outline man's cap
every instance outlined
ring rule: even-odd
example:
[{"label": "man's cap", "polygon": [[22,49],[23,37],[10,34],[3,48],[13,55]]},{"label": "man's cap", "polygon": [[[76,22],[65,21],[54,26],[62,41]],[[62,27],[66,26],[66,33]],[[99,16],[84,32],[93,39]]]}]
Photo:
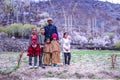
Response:
[{"label": "man's cap", "polygon": [[52,18],[48,18],[47,21],[52,20],[50,21],[54,20]]}]

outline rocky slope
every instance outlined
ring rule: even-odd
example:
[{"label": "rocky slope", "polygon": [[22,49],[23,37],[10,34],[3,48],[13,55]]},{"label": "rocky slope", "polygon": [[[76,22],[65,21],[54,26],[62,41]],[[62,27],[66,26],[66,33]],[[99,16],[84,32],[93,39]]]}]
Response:
[{"label": "rocky slope", "polygon": [[28,40],[23,39],[25,40],[17,39],[6,38],[4,39],[0,39],[0,52],[18,52],[22,50],[24,48],[26,50],[28,46]]}]

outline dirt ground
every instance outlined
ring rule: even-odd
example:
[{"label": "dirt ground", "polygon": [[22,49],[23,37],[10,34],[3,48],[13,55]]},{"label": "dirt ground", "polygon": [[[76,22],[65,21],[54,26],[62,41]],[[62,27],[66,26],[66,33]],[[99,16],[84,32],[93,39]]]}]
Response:
[{"label": "dirt ground", "polygon": [[15,66],[17,64],[17,60],[18,54],[14,54],[16,53],[12,54],[0,54],[0,80],[50,80],[69,79],[73,80],[74,79],[111,79],[116,80],[120,79],[120,58],[119,53],[117,53],[118,55],[116,61],[115,67],[113,70],[111,67],[111,63],[109,57],[110,59],[110,54],[93,54],[89,55],[87,54],[83,55],[73,54],[72,55],[71,65],[70,66],[66,66],[61,64],[57,67],[54,67],[48,66],[44,69],[43,69],[40,67],[39,67],[36,69],[29,69],[28,62],[28,58],[25,53],[24,55],[20,66],[21,67],[17,69]]}]

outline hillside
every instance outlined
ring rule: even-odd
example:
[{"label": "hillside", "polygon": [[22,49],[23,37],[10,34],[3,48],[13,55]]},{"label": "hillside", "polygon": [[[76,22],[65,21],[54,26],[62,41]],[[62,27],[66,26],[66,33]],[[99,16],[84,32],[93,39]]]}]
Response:
[{"label": "hillside", "polygon": [[[66,26],[70,27],[70,26],[79,28],[81,30],[85,32],[87,31],[89,32],[94,30],[95,28],[96,32],[100,30],[104,32],[105,31],[115,31],[115,30],[119,32],[120,30],[118,30],[120,23],[120,4],[114,4],[107,2],[103,2],[95,0],[58,0],[52,0],[48,2],[41,2],[37,3],[33,2],[21,2],[17,1],[13,2],[10,4],[7,3],[9,2],[4,3],[4,0],[1,0],[0,5],[1,3],[0,16],[0,23],[3,24],[3,22],[6,22],[7,24],[12,23],[19,22],[24,23],[28,22],[27,23],[35,24],[39,22],[40,20],[45,18],[45,16],[41,17],[39,15],[43,13],[48,13],[54,20],[55,24],[59,27],[64,26],[62,27]],[[67,23],[68,21],[68,24],[72,24],[71,25],[67,25]],[[71,18],[72,15],[72,20]],[[66,21],[66,25],[65,23]],[[89,31],[88,30],[89,28]]]}]

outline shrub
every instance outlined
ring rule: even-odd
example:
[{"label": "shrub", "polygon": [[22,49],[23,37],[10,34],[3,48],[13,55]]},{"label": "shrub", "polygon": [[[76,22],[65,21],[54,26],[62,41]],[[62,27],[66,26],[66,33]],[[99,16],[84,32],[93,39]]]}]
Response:
[{"label": "shrub", "polygon": [[34,26],[35,28],[35,25],[28,24],[24,24],[24,25],[20,23],[16,24],[18,23],[13,23],[15,24],[12,24],[8,26],[7,27],[5,30],[5,32],[9,34],[9,36],[13,36],[14,34],[14,36],[19,38],[23,36],[23,37],[28,38],[31,32],[31,30]]},{"label": "shrub", "polygon": [[4,27],[0,27],[0,32],[5,32],[5,28]]},{"label": "shrub", "polygon": [[115,48],[120,49],[120,41],[117,41],[114,46]]},{"label": "shrub", "polygon": [[23,29],[23,35],[25,38],[29,38],[29,35],[31,34],[31,30],[33,27],[37,27],[34,25],[28,24],[24,24]]},{"label": "shrub", "polygon": [[21,35],[20,31],[21,29],[22,24],[19,24],[16,23],[12,24],[8,26],[7,25],[7,29],[6,27],[4,32],[8,33],[9,36],[15,35],[13,36],[18,37],[22,36]]},{"label": "shrub", "polygon": [[38,25],[40,26],[38,27],[42,27],[41,28],[47,25],[47,19],[44,19],[40,21]]},{"label": "shrub", "polygon": [[14,36],[18,38],[24,37],[25,38],[29,38],[29,36],[31,33],[31,29],[34,27],[38,28],[37,29],[38,32],[39,30],[39,28],[34,25],[28,24],[24,24],[24,25],[20,23],[15,23],[13,24],[12,24],[8,26],[5,28],[4,27],[0,27],[0,32],[4,32],[8,34],[9,37]]}]

